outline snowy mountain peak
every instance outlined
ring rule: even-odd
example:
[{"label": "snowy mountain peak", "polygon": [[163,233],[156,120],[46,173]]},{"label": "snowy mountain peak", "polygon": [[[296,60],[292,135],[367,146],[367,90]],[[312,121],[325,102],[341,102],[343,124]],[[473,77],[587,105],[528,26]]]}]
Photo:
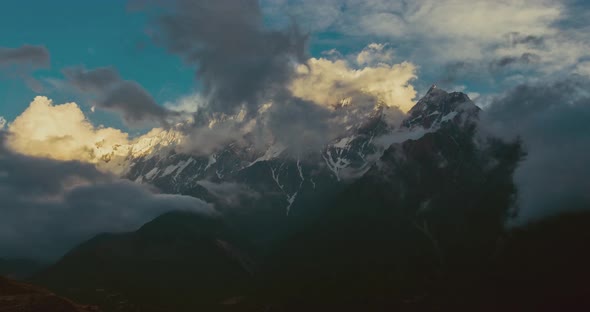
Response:
[{"label": "snowy mountain peak", "polygon": [[315,153],[294,158],[289,147],[276,142],[268,145],[265,151],[254,150],[248,145],[232,143],[210,155],[192,155],[183,153],[172,147],[183,142],[182,134],[167,131],[156,133],[136,142],[133,147],[126,147],[122,153],[131,164],[124,176],[131,180],[154,185],[167,193],[189,194],[225,205],[228,199],[216,190],[244,185],[255,194],[266,194],[265,199],[274,206],[284,208],[287,213],[305,206],[306,201],[325,188],[331,189],[362,177],[376,164],[390,146],[410,140],[418,140],[428,133],[438,132],[451,122],[461,127],[479,110],[464,93],[449,93],[433,85],[428,92],[412,109],[400,128],[389,122],[388,108],[381,107],[353,118],[354,122],[339,136]]},{"label": "snowy mountain peak", "polygon": [[428,129],[447,121],[454,120],[457,116],[470,117],[477,115],[479,109],[469,98],[466,94],[459,92],[455,92],[449,93],[433,85],[426,94],[408,113],[409,117],[404,121],[403,126],[407,128],[413,128],[419,126]]}]

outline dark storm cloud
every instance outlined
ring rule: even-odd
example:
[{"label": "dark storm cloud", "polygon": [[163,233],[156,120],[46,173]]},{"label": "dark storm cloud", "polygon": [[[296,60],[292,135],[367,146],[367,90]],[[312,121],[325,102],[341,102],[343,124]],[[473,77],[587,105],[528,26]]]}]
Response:
[{"label": "dark storm cloud", "polygon": [[0,257],[13,258],[42,258],[52,260],[86,239],[103,232],[118,232],[135,230],[143,224],[168,211],[181,210],[210,215],[216,214],[211,206],[198,199],[177,195],[159,195],[146,187],[99,172],[91,165],[74,162],[60,162],[46,159],[34,158],[13,153],[4,146],[6,132],[0,132]]},{"label": "dark storm cloud", "polygon": [[156,42],[166,47],[170,52],[183,58],[185,62],[198,68],[197,77],[202,84],[209,103],[209,108],[216,112],[233,113],[244,105],[249,108],[249,113],[255,113],[262,98],[272,96],[273,90],[277,88],[282,89],[291,78],[293,71],[293,61],[301,62],[306,59],[305,49],[307,38],[299,33],[296,27],[283,31],[264,29],[263,18],[258,0],[215,0],[175,0],[171,1],[141,0],[131,0],[135,8],[155,4],[163,8],[163,13],[157,16],[153,37]]},{"label": "dark storm cloud", "polygon": [[45,68],[49,67],[50,61],[50,56],[49,52],[44,46],[40,46],[25,45],[19,48],[12,48],[0,47],[0,66],[10,66],[17,65],[30,67],[31,69]]},{"label": "dark storm cloud", "polygon": [[519,213],[521,221],[528,221],[564,211],[580,209],[590,209],[590,167],[588,163],[590,156],[590,79],[574,76],[562,81],[519,86],[493,101],[489,109],[482,116],[482,125],[496,135],[508,138],[521,137],[528,153],[527,157],[516,171],[514,179],[519,188]]},{"label": "dark storm cloud", "polygon": [[120,113],[128,124],[134,126],[149,122],[154,122],[164,126],[168,126],[168,118],[176,115],[176,113],[172,112],[157,104],[154,98],[142,87],[137,83],[133,81],[123,80],[115,69],[110,67],[104,67],[91,70],[77,67],[64,69],[63,73],[70,84],[80,91],[93,94],[97,96],[96,106],[100,108]]}]

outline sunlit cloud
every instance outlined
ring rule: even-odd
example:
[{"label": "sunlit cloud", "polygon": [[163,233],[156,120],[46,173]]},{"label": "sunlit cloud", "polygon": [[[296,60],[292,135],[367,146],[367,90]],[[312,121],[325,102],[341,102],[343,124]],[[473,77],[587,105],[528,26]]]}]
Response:
[{"label": "sunlit cloud", "polygon": [[351,99],[358,94],[366,94],[374,97],[382,104],[392,107],[397,107],[406,113],[414,104],[414,99],[417,93],[411,83],[417,76],[417,69],[415,65],[409,62],[404,62],[397,64],[392,64],[392,51],[384,51],[384,45],[372,44],[352,58],[361,66],[357,66],[345,58],[339,57],[335,59],[321,58],[312,58],[304,65],[298,65],[298,74],[289,87],[295,96],[328,107],[332,107],[350,103]]},{"label": "sunlit cloud", "polygon": [[134,139],[130,138],[129,134],[118,129],[107,127],[96,127],[89,121],[76,103],[70,103],[55,105],[49,98],[40,96],[35,98],[28,108],[8,126],[9,137],[7,143],[12,150],[26,155],[64,161],[79,161],[98,165],[102,169],[117,173],[121,173],[127,170],[125,160],[130,155],[139,155],[151,152],[149,141],[169,134],[169,132],[157,128],[142,136]]}]

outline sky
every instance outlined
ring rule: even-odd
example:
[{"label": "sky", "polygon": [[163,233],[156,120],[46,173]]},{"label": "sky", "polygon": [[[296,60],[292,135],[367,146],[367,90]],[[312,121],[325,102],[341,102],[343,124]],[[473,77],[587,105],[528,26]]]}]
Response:
[{"label": "sky", "polygon": [[[423,93],[431,84],[440,84],[450,89],[462,89],[474,96],[500,92],[510,85],[543,75],[552,75],[574,70],[589,71],[588,40],[583,31],[589,26],[583,22],[589,5],[581,1],[566,1],[526,0],[497,2],[449,0],[445,1],[341,0],[314,1],[308,0],[261,0],[261,7],[265,25],[272,28],[288,27],[293,21],[309,36],[309,55],[318,58],[335,49],[344,56],[357,53],[371,43],[385,44],[391,50],[396,63],[407,61],[417,66],[417,78],[411,83]],[[160,105],[193,93],[198,87],[193,68],[176,55],[169,53],[149,36],[151,16],[149,12],[132,10],[128,2],[115,0],[84,2],[69,0],[52,1],[6,0],[0,15],[1,47],[16,48],[26,45],[44,46],[50,54],[49,65],[31,73],[39,82],[35,88],[7,73],[3,73],[0,87],[3,103],[0,109],[0,114],[10,121],[23,111],[37,94],[49,96],[58,103],[75,100],[85,102],[84,97],[67,93],[52,85],[51,81],[63,79],[62,69],[74,66],[83,66],[89,69],[112,65],[124,79],[135,81],[148,91]],[[117,118],[99,113],[89,117],[97,123],[125,127]],[[85,111],[91,108],[81,103]]]},{"label": "sky", "polygon": [[[113,229],[108,220],[126,215],[119,229],[143,223],[168,206],[212,212],[206,203],[180,196],[159,194],[145,185],[131,184],[117,177],[119,173],[92,166],[121,146],[126,148],[151,137],[180,132],[186,138],[180,152],[206,156],[219,147],[253,132],[256,148],[267,146],[269,141],[282,143],[302,154],[332,140],[379,105],[390,107],[392,121],[397,123],[433,83],[446,90],[466,92],[482,109],[481,132],[508,140],[523,139],[528,155],[515,174],[523,218],[529,220],[560,212],[563,206],[584,208],[589,202],[590,142],[590,4],[580,0],[523,0],[501,1],[479,0],[172,0],[130,0],[78,1],[4,0],[0,16],[0,199],[27,209],[7,211],[14,217],[0,228],[0,244],[22,256],[23,250],[43,250],[44,246],[33,244],[43,231],[19,232],[18,228],[32,211],[60,211],[52,217],[76,220],[82,215],[75,208],[83,191],[93,195],[118,189],[138,196],[116,196],[99,211],[83,210],[96,221],[96,229]],[[60,234],[68,241],[87,234],[70,227]],[[30,193],[43,188],[57,171],[60,188]],[[11,168],[17,164],[40,169],[21,176]],[[59,224],[39,217],[38,228],[53,229]],[[22,247],[9,245],[19,237],[32,244]],[[85,181],[82,188],[73,188],[70,181]],[[153,203],[147,211],[140,208],[147,202]],[[115,207],[129,207],[123,213]],[[59,254],[59,250],[41,254]]]},{"label": "sky", "polygon": [[[65,67],[82,66],[93,68],[114,65],[121,75],[127,79],[136,81],[143,86],[161,103],[189,92],[194,88],[193,71],[183,66],[181,60],[150,44],[150,39],[146,35],[146,15],[129,13],[125,1],[112,0],[83,2],[71,0],[49,1],[28,0],[22,1],[7,0],[3,4],[3,9],[0,13],[0,34],[2,38],[0,45],[5,48],[16,48],[26,45],[42,46],[48,49],[50,56],[50,65],[33,73],[34,77],[42,82],[43,86],[42,90],[34,90],[20,79],[16,79],[7,73],[1,76],[0,92],[3,96],[0,106],[0,115],[11,121],[23,111],[36,95],[48,95],[58,103],[78,100],[77,96],[54,87],[47,80],[63,78],[61,72]],[[122,123],[112,116],[91,116],[98,122],[121,127]],[[89,107],[82,107],[88,112]]]}]

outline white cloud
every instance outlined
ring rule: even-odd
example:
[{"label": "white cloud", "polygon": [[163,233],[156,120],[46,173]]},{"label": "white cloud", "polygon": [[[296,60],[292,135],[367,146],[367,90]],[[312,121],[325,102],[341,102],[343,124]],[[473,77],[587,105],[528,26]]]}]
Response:
[{"label": "white cloud", "polygon": [[356,60],[357,64],[361,66],[366,65],[373,65],[381,63],[385,63],[387,64],[394,60],[393,50],[388,48],[386,44],[371,43],[357,55]]},{"label": "white cloud", "polygon": [[206,100],[203,96],[197,93],[186,96],[184,96],[173,102],[168,102],[163,105],[171,111],[189,113],[194,113],[207,105]]},{"label": "white cloud", "polygon": [[6,119],[4,117],[0,116],[0,130],[3,130],[7,123]]},{"label": "white cloud", "polygon": [[366,66],[357,68],[349,61],[343,58],[332,60],[324,58],[311,58],[307,64],[298,66],[298,74],[291,84],[290,88],[294,95],[300,98],[311,101],[326,107],[334,107],[341,104],[348,104],[352,99],[360,94],[373,96],[386,105],[392,107],[397,107],[406,112],[413,106],[416,93],[414,87],[409,83],[416,78],[416,66],[408,62],[389,65],[392,59],[391,51],[384,51],[385,45],[371,44],[359,54],[354,57],[355,62]]},{"label": "white cloud", "polygon": [[74,160],[89,163],[96,164],[102,169],[117,173],[121,173],[127,169],[121,162],[125,160],[129,154],[148,153],[152,140],[170,134],[162,129],[154,129],[147,134],[136,139],[130,139],[128,134],[118,129],[101,127],[96,127],[89,122],[76,103],[68,103],[55,106],[49,98],[39,96],[35,98],[28,108],[8,126],[9,137],[7,144],[13,150],[22,154],[32,156],[64,161]]},{"label": "white cloud", "polygon": [[[405,56],[425,67],[432,68],[449,62],[466,61],[480,64],[493,62],[506,57],[519,57],[526,53],[531,53],[539,57],[537,64],[528,65],[540,74],[570,73],[581,58],[590,56],[590,39],[587,35],[587,30],[566,26],[560,22],[570,20],[583,21],[584,17],[576,17],[567,0],[524,0],[502,1],[478,0],[428,0],[406,1],[378,0],[326,0],[319,3],[314,0],[263,0],[263,4],[273,10],[267,10],[268,15],[283,13],[291,14],[313,33],[324,31],[342,33],[346,40],[364,38],[374,40],[395,42],[399,50],[397,54]],[[509,34],[517,34],[527,38],[535,38],[539,40],[536,44],[526,43],[509,40]]]}]

